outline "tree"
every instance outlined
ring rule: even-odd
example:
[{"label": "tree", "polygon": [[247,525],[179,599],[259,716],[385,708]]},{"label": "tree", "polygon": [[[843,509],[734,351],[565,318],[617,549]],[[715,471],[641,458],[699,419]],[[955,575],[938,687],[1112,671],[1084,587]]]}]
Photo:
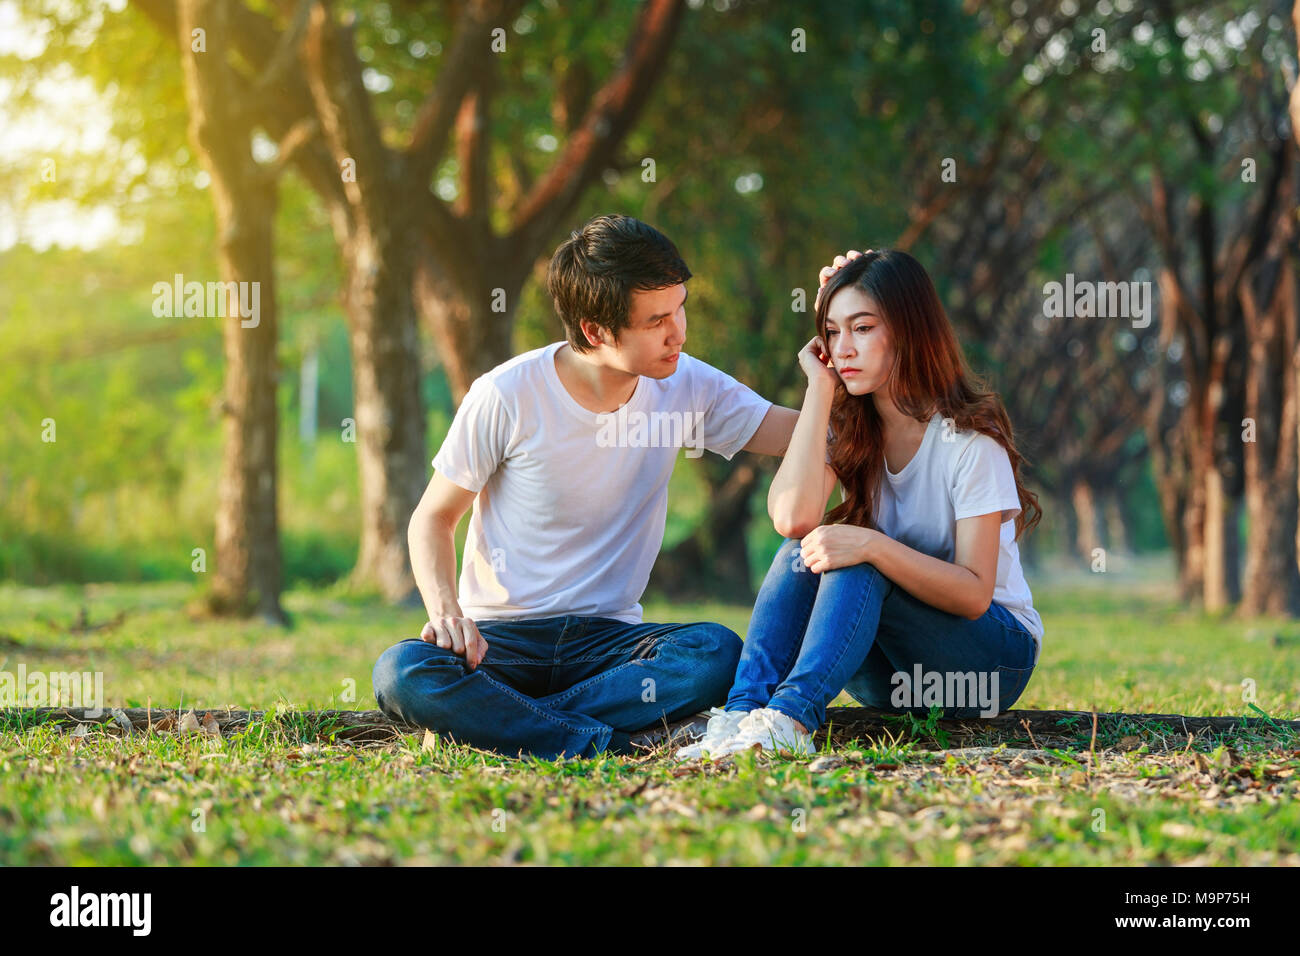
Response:
[{"label": "tree", "polygon": [[[361,553],[352,579],[359,584],[374,583],[390,598],[412,597],[414,587],[403,533],[422,489],[426,458],[416,356],[416,309],[428,319],[457,400],[477,375],[508,357],[517,294],[534,260],[585,189],[599,175],[634,122],[660,72],[683,12],[680,0],[650,0],[638,14],[620,66],[587,98],[572,96],[568,116],[580,116],[559,156],[511,210],[492,210],[496,193],[489,163],[491,149],[509,150],[491,135],[489,101],[497,88],[494,43],[507,41],[504,27],[521,7],[520,0],[472,0],[462,6],[448,54],[435,83],[428,84],[408,134],[382,124],[356,48],[357,21],[336,22],[327,5],[304,1],[293,8],[285,2],[278,20],[230,2],[238,55],[252,74],[262,74],[279,51],[296,49],[284,40],[305,15],[308,24],[301,69],[278,72],[274,96],[254,97],[246,106],[275,140],[313,120],[312,133],[290,159],[329,207],[346,274],[344,299],[352,342],[362,504]],[[455,132],[465,197],[453,205],[432,192],[430,181]],[[165,31],[175,16],[171,0],[134,0]],[[411,63],[396,63],[397,82],[409,87]],[[418,13],[393,29],[410,37]],[[493,232],[493,220],[505,218],[506,231]],[[406,135],[404,147],[388,145]]]},{"label": "tree", "polygon": [[[266,618],[281,623],[288,621],[279,603],[281,575],[277,511],[276,299],[272,226],[276,205],[276,177],[281,166],[264,171],[252,157],[253,128],[242,106],[240,82],[224,56],[230,41],[230,24],[222,0],[179,0],[177,22],[190,118],[190,138],[210,175],[218,228],[221,275],[229,290],[223,324],[225,379],[223,460],[216,517],[216,564],[209,601],[213,611],[244,614],[254,609]],[[242,289],[259,290],[251,323],[241,313]]]}]

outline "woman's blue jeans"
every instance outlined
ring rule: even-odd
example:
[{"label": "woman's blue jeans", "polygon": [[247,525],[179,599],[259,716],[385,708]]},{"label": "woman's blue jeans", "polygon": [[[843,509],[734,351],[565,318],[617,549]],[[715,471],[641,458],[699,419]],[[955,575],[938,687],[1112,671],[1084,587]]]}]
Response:
[{"label": "woman's blue jeans", "polygon": [[975,621],[940,610],[913,597],[867,562],[814,574],[801,562],[799,540],[786,539],[778,552],[759,592],[726,709],[730,711],[767,707],[781,711],[813,731],[823,723],[827,706],[843,690],[862,705],[882,710],[927,714],[937,702],[949,717],[991,716],[1010,707],[1021,695],[1035,666],[1036,640],[1008,610],[995,602]]}]

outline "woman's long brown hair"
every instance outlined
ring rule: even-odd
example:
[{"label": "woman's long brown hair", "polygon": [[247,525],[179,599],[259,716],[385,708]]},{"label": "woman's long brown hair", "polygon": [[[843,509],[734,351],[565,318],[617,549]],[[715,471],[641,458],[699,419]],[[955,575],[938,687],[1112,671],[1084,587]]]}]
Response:
[{"label": "woman's long brown hair", "polygon": [[[852,285],[870,296],[878,305],[892,338],[895,359],[890,379],[898,409],[919,421],[928,422],[936,410],[953,421],[957,431],[975,430],[993,437],[1007,452],[1013,471],[1021,510],[1016,519],[1016,539],[1036,525],[1043,515],[1036,496],[1023,483],[1019,472],[1026,461],[1015,448],[1011,423],[1001,399],[969,369],[931,278],[918,261],[903,251],[886,249],[871,252],[851,260],[834,274],[824,288],[816,312],[816,330],[826,343],[826,320],[830,304],[838,290]],[[830,421],[834,437],[830,445],[831,463],[844,489],[844,501],[828,513],[826,521],[874,528],[873,504],[884,474],[883,425],[871,395],[851,396],[841,382],[836,390]]]}]

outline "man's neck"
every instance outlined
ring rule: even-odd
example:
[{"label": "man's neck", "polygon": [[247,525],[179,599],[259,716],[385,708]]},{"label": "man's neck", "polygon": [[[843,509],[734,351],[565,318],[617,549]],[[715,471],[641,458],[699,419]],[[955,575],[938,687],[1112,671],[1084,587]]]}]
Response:
[{"label": "man's neck", "polygon": [[566,342],[555,353],[554,360],[561,383],[575,400],[583,407],[598,414],[616,411],[631,398],[637,387],[639,376],[597,364],[575,353]]}]

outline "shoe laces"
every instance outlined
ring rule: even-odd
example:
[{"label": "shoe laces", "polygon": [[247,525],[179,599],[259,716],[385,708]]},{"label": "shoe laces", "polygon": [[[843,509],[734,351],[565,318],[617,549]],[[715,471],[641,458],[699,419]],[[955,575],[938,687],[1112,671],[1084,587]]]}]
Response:
[{"label": "shoe laces", "polygon": [[781,713],[771,709],[764,708],[751,711],[741,723],[739,730],[744,733],[766,737],[771,734],[780,734],[783,729],[780,721]]},{"label": "shoe laces", "polygon": [[717,707],[711,709],[706,729],[706,736],[716,736],[734,730],[730,725],[734,719],[734,712],[729,712]]}]

